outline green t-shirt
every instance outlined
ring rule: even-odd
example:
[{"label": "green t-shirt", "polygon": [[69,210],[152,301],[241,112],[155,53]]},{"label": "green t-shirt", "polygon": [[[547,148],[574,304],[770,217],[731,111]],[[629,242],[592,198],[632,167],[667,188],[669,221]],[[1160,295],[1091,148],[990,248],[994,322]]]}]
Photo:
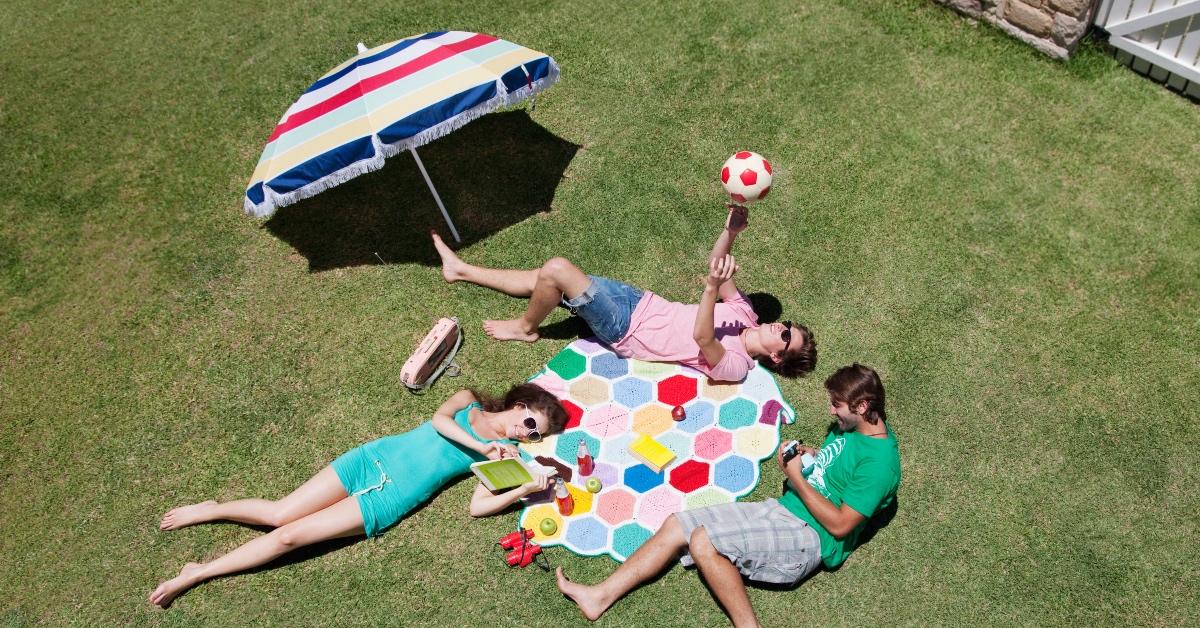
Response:
[{"label": "green t-shirt", "polygon": [[[856,432],[843,433],[834,427],[826,438],[807,482],[839,508],[844,502],[868,520],[877,512],[889,506],[893,500],[900,481],[901,474],[897,439],[889,427],[887,438],[878,438],[862,435]],[[839,566],[856,547],[859,534],[866,524],[866,520],[843,539],[834,538],[813,516],[789,484],[779,502],[788,510],[811,525],[820,536],[823,563],[830,568]]]}]

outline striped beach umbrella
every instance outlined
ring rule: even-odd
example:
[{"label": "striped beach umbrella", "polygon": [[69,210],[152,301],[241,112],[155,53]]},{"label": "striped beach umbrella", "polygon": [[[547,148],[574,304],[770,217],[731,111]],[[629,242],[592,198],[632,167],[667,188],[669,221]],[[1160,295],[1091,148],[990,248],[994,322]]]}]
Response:
[{"label": "striped beach umbrella", "polygon": [[428,33],[369,49],[360,43],[358,54],[321,77],[287,110],[269,138],[245,192],[244,208],[250,214],[266,218],[278,208],[311,196],[357,176],[381,168],[386,158],[408,150],[413,156],[456,241],[461,239],[415,149],[499,108],[521,102],[556,82],[560,71],[553,57],[480,32],[449,31]]}]

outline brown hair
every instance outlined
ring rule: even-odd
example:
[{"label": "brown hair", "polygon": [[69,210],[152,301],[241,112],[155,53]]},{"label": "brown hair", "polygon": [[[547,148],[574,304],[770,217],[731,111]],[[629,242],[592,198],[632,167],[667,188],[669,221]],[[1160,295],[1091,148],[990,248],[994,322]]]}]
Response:
[{"label": "brown hair", "polygon": [[519,404],[523,405],[532,411],[538,411],[547,417],[549,423],[545,434],[554,434],[562,431],[569,418],[564,408],[556,397],[539,386],[530,382],[513,386],[502,399],[488,396],[472,391],[480,401],[481,405],[486,412],[498,412],[510,409]]},{"label": "brown hair", "polygon": [[775,362],[770,355],[759,356],[757,360],[761,365],[778,375],[788,378],[794,378],[803,376],[814,370],[817,359],[817,348],[815,338],[810,330],[802,324],[793,323],[791,327],[793,332],[797,331],[801,332],[803,340],[798,347],[782,355],[780,362]]},{"label": "brown hair", "polygon": [[825,380],[824,385],[830,396],[834,401],[847,404],[856,413],[855,407],[861,402],[867,402],[867,410],[863,415],[869,423],[876,424],[880,421],[886,421],[885,400],[884,387],[878,374],[871,368],[855,362],[853,365],[840,368]]}]

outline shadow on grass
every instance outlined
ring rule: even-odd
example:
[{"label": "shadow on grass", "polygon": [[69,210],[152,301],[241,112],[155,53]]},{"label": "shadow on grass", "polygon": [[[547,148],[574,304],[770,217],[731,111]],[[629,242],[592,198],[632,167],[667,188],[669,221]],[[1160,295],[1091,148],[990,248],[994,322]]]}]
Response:
[{"label": "shadow on grass", "polygon": [[773,323],[779,320],[783,312],[783,308],[781,302],[772,294],[761,292],[751,293],[746,295],[761,324]]},{"label": "shadow on grass", "polygon": [[[417,150],[463,240],[461,247],[476,242],[537,213],[549,211],[557,187],[579,146],[557,136],[532,120],[524,110],[491,114]],[[289,244],[308,260],[310,273],[362,265],[413,263],[434,265],[438,262],[427,233],[435,229],[451,242],[449,231],[411,155],[405,153],[390,158],[383,169],[357,178],[276,212],[262,227]]]}]

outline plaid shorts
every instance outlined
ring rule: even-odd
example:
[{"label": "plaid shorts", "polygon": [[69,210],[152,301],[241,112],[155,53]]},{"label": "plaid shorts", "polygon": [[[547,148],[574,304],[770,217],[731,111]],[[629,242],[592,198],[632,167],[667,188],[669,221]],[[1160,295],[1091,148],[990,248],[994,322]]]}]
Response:
[{"label": "plaid shorts", "polygon": [[[816,531],[773,499],[758,502],[735,502],[679,512],[676,516],[682,527],[685,538],[689,539],[694,529],[702,525],[717,551],[728,558],[746,578],[760,582],[789,585],[797,582],[821,566],[820,539]],[[695,564],[687,550],[679,561],[686,567]]]}]

